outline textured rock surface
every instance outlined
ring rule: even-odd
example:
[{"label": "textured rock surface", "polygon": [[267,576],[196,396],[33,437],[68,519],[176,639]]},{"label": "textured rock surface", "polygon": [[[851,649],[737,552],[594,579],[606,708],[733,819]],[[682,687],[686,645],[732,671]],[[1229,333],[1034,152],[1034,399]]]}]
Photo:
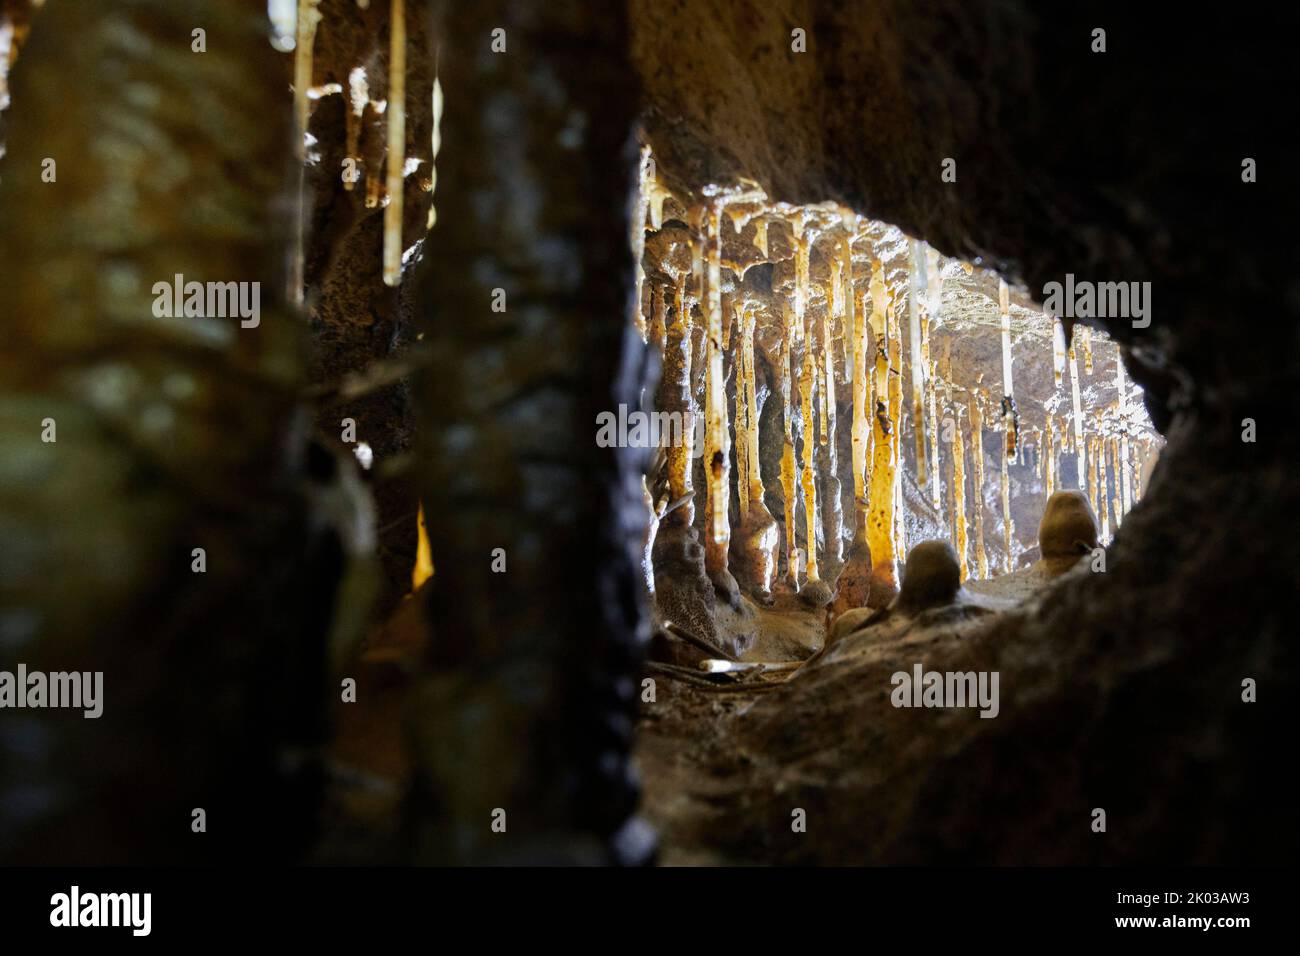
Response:
[{"label": "textured rock surface", "polygon": [[[1295,327],[1294,241],[1264,246],[1260,237],[1294,213],[1295,199],[1240,182],[1240,156],[1265,151],[1257,130],[1268,128],[1251,84],[1262,40],[1286,31],[1258,20],[1221,38],[1212,73],[1205,70],[1191,19],[1137,20],[1109,10],[1112,51],[1101,60],[1087,50],[1092,15],[1020,4],[636,4],[634,49],[651,109],[646,125],[664,176],[684,192],[748,176],[776,201],[841,203],[922,236],[946,254],[982,259],[1035,288],[1068,272],[1101,280],[1152,281],[1157,313],[1149,330],[1111,321],[1107,329],[1161,371],[1130,370],[1143,384],[1169,439],[1148,490],[1109,549],[1106,574],[1067,574],[1021,609],[995,619],[907,631],[843,660],[822,660],[779,689],[750,700],[679,685],[645,709],[640,754],[647,774],[649,814],[665,828],[666,859],[850,862],[1216,862],[1283,859],[1294,822],[1269,733],[1295,680],[1284,608],[1300,555],[1295,536],[1276,521],[1300,504],[1288,461],[1297,449],[1288,425],[1297,405],[1286,367],[1297,359],[1295,335],[1233,334],[1226,327],[1280,312]],[[889,675],[919,662],[934,670],[998,670],[1003,710],[991,721],[968,711],[896,709],[889,704]],[[1256,444],[1241,442],[1242,418],[1265,415],[1279,425]],[[1244,676],[1277,689],[1275,703],[1242,704]],[[809,54],[789,53],[789,29],[802,24],[809,32]],[[1088,829],[1093,807],[1108,809],[1108,835]],[[793,807],[808,810],[808,833],[790,833]],[[958,183],[938,179],[943,157],[957,158]],[[1240,94],[1228,103],[1201,95],[1223,84]]]}]

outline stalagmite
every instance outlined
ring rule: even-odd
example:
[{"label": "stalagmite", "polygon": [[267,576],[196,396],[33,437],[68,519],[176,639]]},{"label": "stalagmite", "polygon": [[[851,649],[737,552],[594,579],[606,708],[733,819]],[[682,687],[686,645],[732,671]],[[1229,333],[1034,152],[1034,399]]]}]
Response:
[{"label": "stalagmite", "polygon": [[1004,527],[1005,571],[1009,573],[1014,570],[1014,556],[1012,547],[1014,532],[1014,527],[1011,516],[1008,465],[1008,456],[1004,454],[999,456],[1001,460],[1000,486],[1002,503]]},{"label": "stalagmite", "polygon": [[984,454],[982,418],[979,396],[973,389],[969,396],[973,470],[973,498],[975,545],[977,576],[981,579],[987,579],[989,570],[984,538],[983,492],[984,482],[984,469],[983,464]]},{"label": "stalagmite", "polygon": [[707,221],[709,231],[708,260],[707,334],[706,339],[705,471],[708,488],[706,519],[707,532],[705,546],[706,570],[719,592],[731,596],[735,589],[727,568],[727,554],[730,541],[729,512],[729,443],[725,404],[725,386],[723,372],[721,283],[721,231],[720,207],[710,212]]},{"label": "stalagmite", "polygon": [[960,406],[953,406],[955,422],[953,444],[953,493],[955,520],[955,544],[960,563],[961,577],[965,580],[968,571],[967,560],[967,531],[965,491],[965,456],[961,410]]},{"label": "stalagmite", "polygon": [[891,402],[890,387],[890,337],[887,325],[887,293],[883,277],[883,266],[879,258],[873,258],[870,292],[872,302],[871,327],[876,346],[876,356],[874,376],[875,398],[875,413],[873,427],[874,451],[870,484],[870,513],[868,527],[868,540],[873,560],[871,601],[873,605],[897,593],[897,565],[894,548],[894,486],[896,475],[893,434],[896,424],[889,416]]},{"label": "stalagmite", "polygon": [[1127,398],[1123,359],[1117,347],[1116,362],[1116,380],[1118,395],[1118,408],[1120,424],[1119,451],[1119,468],[1121,476],[1121,490],[1123,510],[1126,515],[1132,505],[1130,451],[1129,446],[1129,426],[1127,410]]},{"label": "stalagmite", "polygon": [[404,0],[392,0],[390,18],[389,88],[387,102],[387,183],[388,205],[384,211],[383,282],[393,288],[400,283],[402,259],[402,232],[404,201],[406,36]]},{"label": "stalagmite", "polygon": [[1066,360],[1066,353],[1067,349],[1064,326],[1060,318],[1054,316],[1051,318],[1052,328],[1054,386],[1059,389],[1062,383]]},{"label": "stalagmite", "polygon": [[921,340],[920,299],[927,286],[926,259],[921,240],[912,239],[911,244],[911,287],[909,297],[909,330],[911,357],[911,385],[913,425],[915,441],[915,476],[918,486],[924,488],[928,482],[927,451],[927,424],[924,412],[925,367]]}]

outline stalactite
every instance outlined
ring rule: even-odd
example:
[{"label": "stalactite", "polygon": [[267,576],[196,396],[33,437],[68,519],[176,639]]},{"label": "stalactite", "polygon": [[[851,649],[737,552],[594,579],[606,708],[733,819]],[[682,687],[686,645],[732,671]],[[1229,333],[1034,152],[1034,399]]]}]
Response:
[{"label": "stalactite", "polygon": [[313,81],[315,36],[322,16],[318,9],[320,0],[299,0],[296,31],[294,74],[295,115],[297,126],[295,132],[295,155],[298,162],[297,199],[295,214],[294,247],[289,270],[288,291],[291,302],[298,307],[304,304],[304,254],[306,239],[307,205],[305,179],[306,143],[310,114],[310,104],[308,93]]},{"label": "stalactite", "polygon": [[437,159],[440,151],[441,139],[441,121],[444,103],[440,79],[435,74],[431,92],[431,143],[429,184],[430,202],[426,224],[426,230],[432,230],[436,224],[437,212],[433,197],[436,190],[437,178]]},{"label": "stalactite", "polygon": [[1060,318],[1055,316],[1051,317],[1052,331],[1053,361],[1054,384],[1057,389],[1061,388],[1065,367],[1067,350],[1064,326]]},{"label": "stalactite", "polygon": [[1132,492],[1134,505],[1141,500],[1142,494],[1142,484],[1143,470],[1145,465],[1147,450],[1145,445],[1136,453],[1133,468],[1133,481]]},{"label": "stalactite", "polygon": [[930,468],[935,477],[930,488],[932,505],[941,515],[941,482],[939,421],[937,417],[936,378],[933,372],[934,364],[931,359],[931,328],[937,330],[939,326],[942,291],[942,277],[937,250],[926,246],[926,309],[921,318],[921,351],[923,386],[927,394],[930,417]]},{"label": "stalactite", "polygon": [[652,162],[649,145],[642,145],[638,176],[637,202],[631,225],[631,239],[635,269],[634,311],[633,317],[634,325],[643,341],[647,340],[648,332],[643,309],[643,292],[645,276],[644,264],[645,234],[645,224],[649,201],[649,193],[648,180],[651,174]]},{"label": "stalactite", "polygon": [[764,259],[767,259],[769,255],[768,248],[768,229],[769,221],[765,218],[759,218],[755,224],[755,233],[754,244]]},{"label": "stalactite", "polygon": [[759,427],[754,346],[756,323],[756,310],[752,306],[742,310],[737,345],[739,373],[736,383],[737,397],[744,402],[744,431],[737,431],[737,456],[739,461],[742,445],[744,449],[745,469],[743,479],[748,483],[744,499],[747,509],[732,544],[733,566],[754,589],[761,602],[771,602],[770,592],[776,575],[779,535],[775,521],[765,504],[760,460]]},{"label": "stalactite", "polygon": [[1111,459],[1111,472],[1114,489],[1111,499],[1112,514],[1114,529],[1118,530],[1125,516],[1125,511],[1123,507],[1122,488],[1125,478],[1120,457],[1119,439],[1112,435],[1109,440]]},{"label": "stalactite", "polygon": [[833,373],[833,341],[830,335],[831,316],[829,287],[823,287],[826,294],[826,308],[822,313],[819,336],[819,351],[815,361],[817,366],[816,383],[818,415],[818,443],[823,446],[828,445],[829,435],[829,407],[833,399],[833,387],[828,387],[828,379]]},{"label": "stalactite", "polygon": [[856,314],[853,281],[853,268],[851,244],[853,238],[850,234],[840,237],[838,255],[834,260],[838,270],[839,280],[841,284],[839,292],[845,377],[845,381],[851,384],[856,374],[854,318]]},{"label": "stalactite", "polygon": [[926,258],[921,240],[912,239],[911,244],[911,286],[909,296],[909,332],[911,356],[911,389],[913,424],[915,443],[915,478],[919,487],[925,488],[929,480],[927,456],[927,423],[924,412],[925,366],[921,340],[920,300],[927,287]]},{"label": "stalactite", "polygon": [[1123,359],[1117,347],[1116,360],[1116,380],[1118,395],[1118,408],[1120,425],[1119,450],[1119,467],[1121,478],[1121,498],[1125,515],[1132,506],[1128,411],[1127,406],[1127,395]]},{"label": "stalactite", "polygon": [[967,530],[965,484],[965,452],[963,434],[961,407],[954,405],[953,412],[955,421],[953,447],[953,490],[955,521],[955,545],[959,558],[962,580],[968,576],[967,547]]},{"label": "stalactite", "polygon": [[1097,440],[1094,436],[1087,439],[1088,477],[1088,483],[1087,487],[1089,499],[1095,515],[1099,514],[1097,489],[1098,481],[1097,456],[1096,452]]},{"label": "stalactite", "polygon": [[[842,537],[843,529],[840,482],[838,476],[837,423],[837,407],[834,340],[831,308],[823,314],[822,331],[823,359],[824,363],[822,379],[823,411],[822,424],[827,468],[823,478],[823,532],[825,553],[829,564],[836,567],[842,561]],[[832,288],[828,303],[833,299],[838,277],[832,275]]]},{"label": "stalactite", "polygon": [[793,430],[792,383],[791,363],[792,355],[793,323],[788,303],[782,303],[782,332],[780,356],[780,388],[783,411],[784,439],[780,469],[780,476],[784,500],[783,504],[787,567],[787,581],[792,590],[797,591],[799,585],[796,534],[796,462]]},{"label": "stalactite", "polygon": [[708,532],[705,551],[706,569],[717,585],[727,574],[727,556],[730,539],[729,514],[729,480],[728,434],[725,403],[725,386],[723,372],[721,278],[721,229],[719,208],[710,212],[707,219],[708,258],[708,278],[706,360],[705,464],[708,489],[706,517]]},{"label": "stalactite", "polygon": [[660,283],[654,283],[651,288],[652,316],[649,333],[650,344],[662,352],[665,344],[665,315],[666,307],[664,286]]},{"label": "stalactite", "polygon": [[870,380],[867,370],[866,310],[854,283],[851,243],[852,237],[841,239],[840,254],[843,264],[844,335],[848,341],[849,357],[846,363],[846,378],[851,385],[852,415],[850,425],[851,467],[853,478],[853,536],[845,563],[836,581],[835,597],[831,612],[832,619],[848,610],[866,606],[870,603],[872,556],[868,535],[868,517],[869,507],[867,473],[872,427]]},{"label": "stalactite", "polygon": [[930,484],[930,500],[936,511],[940,511],[943,489],[940,488],[939,471],[939,399],[937,395],[935,364],[930,357],[930,337],[927,333],[930,328],[930,320],[924,318],[920,327],[920,359],[930,374],[926,376],[926,393],[930,406],[930,419],[932,426],[930,430],[930,462],[935,478]]},{"label": "stalactite", "polygon": [[983,422],[979,395],[973,390],[969,394],[973,472],[973,500],[976,564],[977,574],[980,579],[988,579],[989,569],[984,537],[983,493],[984,483],[984,467]]},{"label": "stalactite", "polygon": [[895,294],[893,288],[887,287],[887,327],[890,345],[889,406],[889,419],[892,425],[891,436],[891,457],[894,464],[893,492],[894,496],[894,554],[906,555],[904,510],[902,490],[902,455],[901,451],[903,392],[903,357],[901,320],[897,313]]},{"label": "stalactite", "polygon": [[694,427],[691,393],[692,321],[686,294],[688,275],[684,273],[678,277],[674,295],[674,311],[666,336],[663,376],[670,386],[673,403],[679,407],[667,411],[680,411],[682,419],[681,441],[669,447],[667,454],[670,491],[673,502],[684,500],[685,504],[677,510],[684,515],[684,523],[688,525],[694,522],[694,510],[691,468]]},{"label": "stalactite", "polygon": [[[345,113],[345,157],[349,158],[359,167],[361,162],[358,147],[363,115],[369,102],[369,91],[365,67],[357,66],[350,71],[348,81],[348,108]],[[354,188],[356,176],[344,175],[342,179],[344,189],[351,192]]]},{"label": "stalactite", "polygon": [[[888,396],[889,400],[889,419],[892,424],[891,440],[892,446],[892,459],[895,471],[894,482],[896,487],[901,488],[902,454],[901,450],[903,395],[903,343],[900,319],[897,314],[892,288],[888,295],[887,321],[890,343],[890,370]],[[895,554],[906,554],[905,549],[899,548]],[[902,523],[896,516],[895,527]]]},{"label": "stalactite", "polygon": [[388,202],[384,218],[383,282],[393,288],[400,283],[403,247],[402,234],[404,202],[405,132],[405,87],[406,53],[405,0],[392,0],[390,18],[389,91],[387,101],[387,185]]},{"label": "stalactite", "polygon": [[1083,401],[1080,397],[1079,380],[1079,357],[1076,353],[1074,345],[1070,345],[1070,398],[1073,403],[1074,421],[1074,438],[1075,472],[1079,479],[1078,490],[1084,490],[1084,476],[1087,472],[1088,445],[1083,436]]},{"label": "stalactite", "polygon": [[1091,328],[1087,326],[1079,326],[1077,331],[1082,343],[1084,358],[1084,369],[1086,374],[1093,375],[1092,335]]},{"label": "stalactite", "polygon": [[851,443],[855,509],[855,536],[860,536],[866,543],[867,507],[868,495],[866,483],[868,452],[872,423],[869,383],[867,368],[866,321],[864,308],[853,293],[850,271],[847,320],[852,327],[852,391],[853,405],[851,427]]},{"label": "stalactite", "polygon": [[1046,417],[1046,427],[1044,437],[1044,447],[1046,455],[1045,476],[1045,496],[1049,499],[1056,490],[1056,484],[1057,464],[1055,450],[1054,416],[1049,412]]},{"label": "stalactite", "polygon": [[796,219],[795,245],[796,251],[795,321],[801,330],[803,342],[803,360],[799,383],[800,410],[803,423],[802,468],[801,481],[804,498],[805,536],[805,585],[820,580],[817,558],[816,529],[816,472],[814,458],[816,437],[814,399],[814,386],[816,363],[812,328],[808,315],[810,243],[803,233],[802,217]]},{"label": "stalactite", "polygon": [[1098,467],[1098,508],[1097,513],[1100,517],[1102,537],[1105,542],[1109,543],[1111,539],[1111,525],[1109,515],[1109,486],[1106,461],[1107,441],[1104,436],[1098,436],[1097,441],[1098,445],[1095,456]]},{"label": "stalactite", "polygon": [[1031,432],[1034,443],[1034,462],[1035,476],[1041,480],[1043,477],[1043,468],[1044,456],[1042,453],[1042,435],[1041,430],[1035,428]]},{"label": "stalactite", "polygon": [[733,433],[735,437],[734,448],[736,463],[736,482],[739,512],[742,524],[747,520],[749,512],[749,463],[748,459],[749,445],[747,438],[749,424],[748,419],[747,382],[753,370],[746,365],[746,350],[744,345],[749,308],[742,306],[736,332],[737,346],[732,353],[735,385]]},{"label": "stalactite", "polygon": [[1001,328],[1003,387],[1002,413],[1005,438],[1005,457],[1014,458],[1018,447],[1018,415],[1015,402],[1012,372],[1012,348],[1009,311],[1009,292],[1006,281],[999,279],[999,300]]},{"label": "stalactite", "polygon": [[894,483],[896,478],[893,433],[897,423],[890,419],[890,337],[887,325],[887,294],[883,277],[883,267],[879,258],[873,258],[870,292],[872,302],[871,327],[876,346],[876,357],[874,377],[875,411],[873,430],[874,451],[870,485],[870,518],[868,528],[868,539],[873,561],[872,603],[897,593],[897,565],[894,549]]},{"label": "stalactite", "polygon": [[296,154],[300,162],[305,161],[306,139],[310,114],[310,104],[308,93],[313,83],[314,57],[314,45],[317,29],[322,17],[318,8],[321,0],[299,0],[296,31],[294,75],[294,93],[295,115],[297,122],[296,141]]},{"label": "stalactite", "polygon": [[434,573],[434,566],[426,526],[422,503],[418,507],[417,524],[417,551],[412,573],[412,592],[418,590]]}]

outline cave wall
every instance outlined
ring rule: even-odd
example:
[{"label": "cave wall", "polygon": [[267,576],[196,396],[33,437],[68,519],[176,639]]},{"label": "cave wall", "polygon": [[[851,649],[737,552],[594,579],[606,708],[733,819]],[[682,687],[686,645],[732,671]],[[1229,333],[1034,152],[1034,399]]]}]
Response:
[{"label": "cave wall", "polygon": [[[1065,862],[1281,860],[1277,832],[1294,832],[1267,732],[1282,721],[1295,664],[1284,638],[1287,595],[1300,555],[1295,536],[1276,520],[1300,504],[1288,463],[1294,454],[1292,372],[1296,360],[1294,246],[1277,227],[1294,213],[1295,194],[1241,181],[1242,157],[1268,155],[1272,125],[1259,98],[1272,41],[1286,32],[1268,13],[1223,22],[1208,65],[1199,19],[1104,5],[1086,10],[1015,3],[633,3],[633,56],[646,89],[646,130],[665,176],[684,192],[752,177],[777,201],[841,203],[925,238],[944,253],[988,264],[1036,289],[1068,272],[1100,281],[1152,281],[1155,316],[1148,330],[1109,320],[1105,330],[1132,349],[1129,368],[1169,440],[1147,492],[1108,551],[1107,573],[1070,577],[1037,604],[987,626],[977,637],[940,636],[924,657],[931,669],[1000,669],[1004,699],[1001,718],[896,711],[887,704],[889,662],[833,690],[815,670],[757,705],[765,719],[746,722],[741,751],[762,756],[725,828],[701,812],[689,837],[747,858],[795,860]],[[789,841],[787,805],[813,806],[826,824],[816,839]],[[1242,704],[1241,681],[1248,676],[1276,689],[1274,703]],[[1108,806],[1114,838],[1089,840],[1088,813]],[[1245,417],[1272,424],[1256,443],[1241,441]],[[1108,53],[1090,52],[1092,27],[1108,26]],[[820,742],[844,725],[855,728],[845,746],[825,748]],[[789,51],[793,27],[807,29],[808,53]],[[957,159],[957,183],[939,179],[944,157]],[[837,783],[829,768],[858,768]]]}]

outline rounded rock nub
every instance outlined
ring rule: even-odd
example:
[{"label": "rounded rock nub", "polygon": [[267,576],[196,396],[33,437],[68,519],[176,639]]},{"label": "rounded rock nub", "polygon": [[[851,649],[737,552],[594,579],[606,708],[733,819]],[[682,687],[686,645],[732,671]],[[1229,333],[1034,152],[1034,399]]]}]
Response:
[{"label": "rounded rock nub", "polygon": [[897,607],[906,613],[914,614],[927,609],[954,603],[961,586],[960,566],[955,551],[947,541],[932,540],[922,542],[913,547],[907,556]]},{"label": "rounded rock nub", "polygon": [[1041,559],[1077,558],[1095,548],[1098,542],[1098,531],[1097,522],[1088,499],[1078,490],[1062,490],[1054,493],[1048,500],[1038,530]]}]

